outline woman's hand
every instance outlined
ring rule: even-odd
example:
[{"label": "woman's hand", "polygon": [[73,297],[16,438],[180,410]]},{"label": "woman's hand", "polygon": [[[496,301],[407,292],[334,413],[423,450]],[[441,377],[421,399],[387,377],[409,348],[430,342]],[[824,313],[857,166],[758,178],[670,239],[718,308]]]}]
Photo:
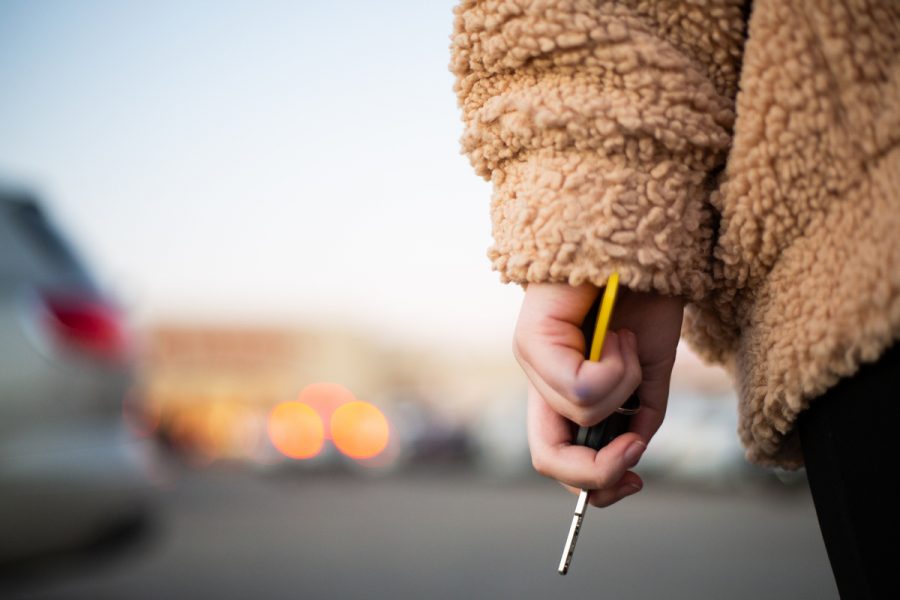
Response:
[{"label": "woman's hand", "polygon": [[[534,468],[541,474],[557,480],[576,494],[579,488],[591,489],[590,502],[597,506],[607,506],[641,489],[642,481],[638,475],[628,470],[637,464],[647,444],[662,423],[666,408],[670,378],[682,322],[683,304],[681,300],[652,293],[637,293],[621,288],[599,363],[584,359],[585,342],[580,326],[599,291],[591,284],[575,287],[564,284],[528,284],[514,337],[514,354],[529,379],[528,436]],[[620,436],[598,452],[586,447],[573,445],[575,425],[590,426],[600,422],[625,402],[636,389],[640,398],[642,410],[631,419],[630,431]]]}]

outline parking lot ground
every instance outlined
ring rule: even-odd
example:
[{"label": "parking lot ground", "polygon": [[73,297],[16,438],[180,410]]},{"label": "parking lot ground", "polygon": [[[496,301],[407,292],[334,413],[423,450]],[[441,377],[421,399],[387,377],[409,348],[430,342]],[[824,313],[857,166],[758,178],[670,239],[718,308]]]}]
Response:
[{"label": "parking lot ground", "polygon": [[718,491],[649,480],[642,492],[617,506],[589,511],[570,574],[562,578],[555,571],[575,500],[553,482],[528,477],[511,482],[490,480],[466,470],[440,470],[375,478],[345,473],[255,473],[224,468],[182,472],[159,494],[158,527],[143,543],[102,559],[57,561],[18,578],[8,598],[141,598],[574,598],[637,599],[760,598],[825,599],[838,597],[807,490],[753,486]]}]

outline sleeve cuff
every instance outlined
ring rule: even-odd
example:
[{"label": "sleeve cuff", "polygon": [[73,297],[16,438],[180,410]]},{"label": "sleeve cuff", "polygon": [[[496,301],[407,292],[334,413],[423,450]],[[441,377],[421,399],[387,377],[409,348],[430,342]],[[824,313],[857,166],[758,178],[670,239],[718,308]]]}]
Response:
[{"label": "sleeve cuff", "polygon": [[617,270],[624,286],[640,291],[654,291],[695,301],[703,298],[710,285],[709,262],[713,230],[704,173],[669,159],[656,163],[629,162],[624,155],[611,157],[574,151],[557,151],[551,149],[530,152],[493,171],[494,192],[491,206],[494,242],[487,254],[504,281],[522,284],[542,282],[590,283],[602,287],[610,273]]}]

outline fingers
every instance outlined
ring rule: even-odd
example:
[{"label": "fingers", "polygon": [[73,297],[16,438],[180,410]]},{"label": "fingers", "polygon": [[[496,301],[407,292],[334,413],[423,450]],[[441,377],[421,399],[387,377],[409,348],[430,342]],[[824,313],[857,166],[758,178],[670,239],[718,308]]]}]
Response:
[{"label": "fingers", "polygon": [[[622,345],[619,340],[633,338],[631,333],[619,335],[609,331],[601,362],[584,361],[583,356],[577,366],[574,362],[567,373],[562,372],[559,363],[553,364],[555,350],[533,352],[536,363],[520,360],[520,364],[529,379],[541,395],[556,411],[579,425],[590,426],[602,420],[625,402],[640,382],[641,370],[635,343],[631,340]],[[534,364],[541,365],[540,369]]]},{"label": "fingers", "polygon": [[[643,482],[639,476],[632,471],[628,471],[619,482],[618,482],[611,488],[607,489],[591,490],[589,494],[588,501],[591,505],[603,508],[611,505],[641,490],[643,486]],[[578,495],[582,491],[578,488],[563,484],[561,485],[574,495]]]},{"label": "fingers", "polygon": [[514,354],[531,382],[538,392],[555,411],[579,425],[590,426],[600,421],[624,403],[641,382],[642,374],[635,335],[628,331],[608,332],[600,361],[592,362],[584,358],[584,338],[580,329],[581,322],[597,292],[590,285],[582,287],[530,285],[527,291],[514,338]]},{"label": "fingers", "polygon": [[651,440],[660,427],[664,419],[667,405],[665,396],[660,402],[644,390],[642,385],[638,390],[638,395],[640,399],[641,407],[639,412],[631,417],[629,427],[630,432],[637,434],[639,438],[648,442]]},{"label": "fingers", "polygon": [[649,443],[661,425],[664,419],[668,402],[669,386],[674,359],[674,355],[671,360],[646,365],[643,369],[644,380],[637,391],[641,404],[641,410],[630,419],[630,430],[638,434],[641,438]]},{"label": "fingers", "polygon": [[605,505],[618,500],[625,492],[633,489],[632,484],[641,485],[639,476],[627,471],[637,464],[647,444],[635,433],[631,432],[621,435],[599,451],[571,443],[573,435],[571,424],[546,403],[534,386],[529,386],[528,413],[528,436],[534,468],[541,474],[573,487],[593,490],[591,500],[596,505]]}]

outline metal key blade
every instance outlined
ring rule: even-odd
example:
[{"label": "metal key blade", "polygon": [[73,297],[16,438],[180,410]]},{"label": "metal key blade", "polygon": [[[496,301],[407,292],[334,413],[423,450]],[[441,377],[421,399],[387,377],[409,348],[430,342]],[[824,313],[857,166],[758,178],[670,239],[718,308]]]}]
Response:
[{"label": "metal key blade", "polygon": [[583,521],[588,499],[589,490],[581,490],[579,494],[569,532],[563,550],[558,569],[559,574],[564,575],[567,573],[573,557],[574,551]]}]

